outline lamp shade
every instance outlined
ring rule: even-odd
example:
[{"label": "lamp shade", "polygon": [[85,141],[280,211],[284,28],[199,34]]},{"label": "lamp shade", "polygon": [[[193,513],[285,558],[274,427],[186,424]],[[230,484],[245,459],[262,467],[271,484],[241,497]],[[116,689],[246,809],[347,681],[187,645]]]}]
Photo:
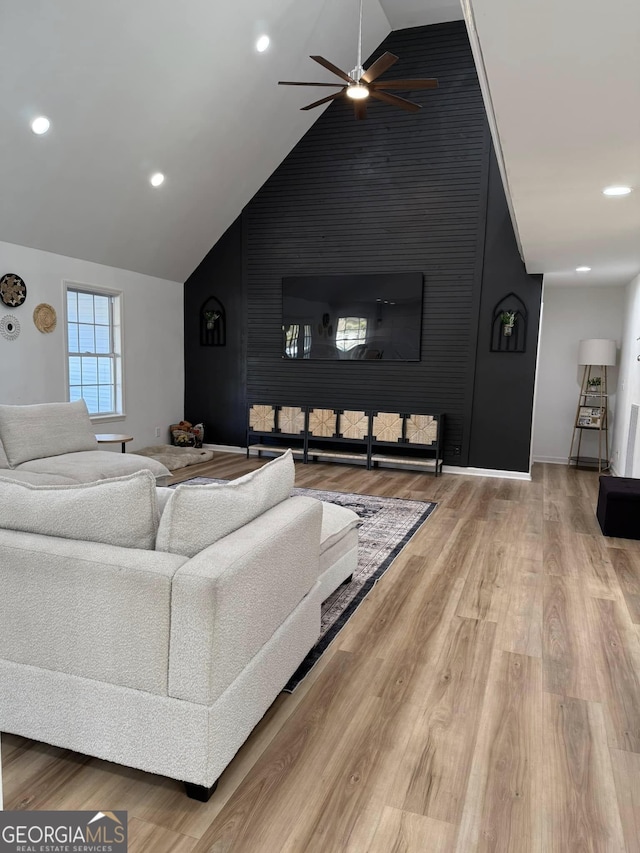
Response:
[{"label": "lamp shade", "polygon": [[588,339],[580,341],[578,353],[578,364],[582,365],[613,366],[616,362],[616,341],[605,339]]}]

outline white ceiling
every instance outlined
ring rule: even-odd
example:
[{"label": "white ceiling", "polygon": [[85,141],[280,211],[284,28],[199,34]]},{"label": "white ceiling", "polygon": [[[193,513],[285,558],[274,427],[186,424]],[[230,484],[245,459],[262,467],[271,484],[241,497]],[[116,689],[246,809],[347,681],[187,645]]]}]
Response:
[{"label": "white ceiling", "polygon": [[[186,278],[321,112],[297,110],[317,93],[276,86],[278,79],[331,80],[331,76],[307,57],[317,52],[349,71],[355,63],[358,0],[181,0],[6,0],[0,3],[0,44],[4,66],[0,81],[0,239],[179,281]],[[463,0],[468,20],[473,13],[478,36],[476,55],[489,106],[495,115],[494,137],[503,156],[509,197],[528,271],[546,273],[546,283],[617,284],[627,282],[640,268],[640,2],[609,0],[606,16],[594,0]],[[461,18],[459,0],[365,0],[363,54],[370,54],[390,30]],[[630,197],[610,200],[601,195],[602,186],[625,182],[638,188]],[[52,129],[43,138],[32,135],[28,122],[39,113],[51,117]],[[264,55],[254,51],[255,38],[263,31],[271,35],[272,45]],[[168,176],[161,189],[152,189],[147,178],[157,170]],[[582,263],[594,268],[588,276],[573,272]]]},{"label": "white ceiling", "polygon": [[[474,19],[504,162],[510,199],[528,272],[546,273],[545,284],[624,284],[640,271],[640,3],[629,0],[609,0],[605,6],[598,0],[466,0]],[[624,198],[606,198],[601,192],[605,185],[631,185],[636,191]],[[592,273],[578,275],[574,268],[582,264],[592,267]]]}]

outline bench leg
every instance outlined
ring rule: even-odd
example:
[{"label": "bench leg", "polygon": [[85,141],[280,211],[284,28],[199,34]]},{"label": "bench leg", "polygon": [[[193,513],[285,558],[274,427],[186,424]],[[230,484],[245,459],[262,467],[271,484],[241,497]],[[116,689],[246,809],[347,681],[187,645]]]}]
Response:
[{"label": "bench leg", "polygon": [[347,577],[342,583],[342,585],[348,585],[353,579],[353,573]]},{"label": "bench leg", "polygon": [[210,787],[202,786],[187,782],[184,783],[187,796],[192,799],[202,802],[208,802],[217,787],[218,782],[217,781]]}]

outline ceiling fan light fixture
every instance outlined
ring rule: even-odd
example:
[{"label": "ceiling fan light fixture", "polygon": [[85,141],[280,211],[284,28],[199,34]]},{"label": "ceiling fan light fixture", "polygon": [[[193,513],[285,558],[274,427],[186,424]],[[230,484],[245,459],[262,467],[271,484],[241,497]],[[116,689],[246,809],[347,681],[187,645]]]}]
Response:
[{"label": "ceiling fan light fixture", "polygon": [[348,86],[346,90],[347,96],[354,100],[362,100],[366,99],[369,95],[369,91],[367,87],[360,83],[353,83]]}]

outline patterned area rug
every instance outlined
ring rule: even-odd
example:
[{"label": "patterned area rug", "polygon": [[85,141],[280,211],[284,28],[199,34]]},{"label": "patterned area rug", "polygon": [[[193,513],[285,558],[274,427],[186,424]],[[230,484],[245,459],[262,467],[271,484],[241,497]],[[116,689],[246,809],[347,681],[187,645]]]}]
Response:
[{"label": "patterned area rug", "polygon": [[[293,494],[304,495],[350,508],[357,513],[361,520],[359,532],[358,566],[351,583],[339,587],[322,605],[321,634],[316,644],[303,661],[284,689],[291,693],[312,668],[370,591],[415,533],[429,517],[436,507],[436,503],[311,489],[295,488]],[[224,481],[198,477],[185,481],[192,485]]]}]

